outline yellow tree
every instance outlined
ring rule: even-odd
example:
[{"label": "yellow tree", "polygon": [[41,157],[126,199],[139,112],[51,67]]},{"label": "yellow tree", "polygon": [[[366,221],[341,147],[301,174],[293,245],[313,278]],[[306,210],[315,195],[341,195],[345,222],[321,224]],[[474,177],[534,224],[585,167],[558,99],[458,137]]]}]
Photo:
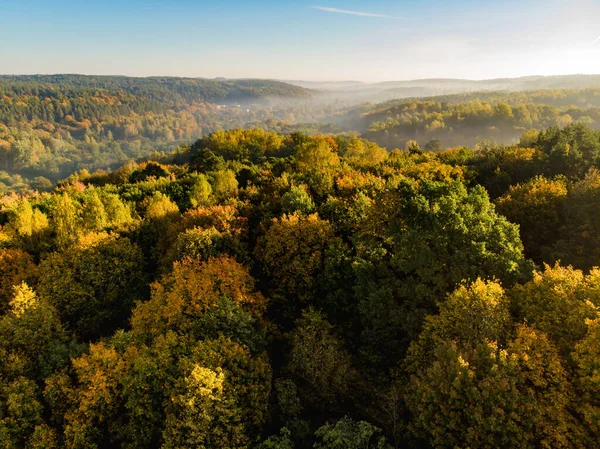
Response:
[{"label": "yellow tree", "polygon": [[237,195],[238,189],[238,182],[236,178],[235,173],[231,170],[222,170],[215,173],[213,179],[212,188],[216,197],[221,200],[225,200],[229,198]]},{"label": "yellow tree", "polygon": [[80,208],[66,191],[61,195],[55,195],[55,203],[52,209],[52,222],[56,236],[56,239],[59,246],[67,246],[75,242],[81,229]]},{"label": "yellow tree", "polygon": [[265,234],[259,238],[255,253],[261,264],[268,282],[271,299],[278,301],[279,305],[294,317],[302,304],[308,303],[313,299],[320,285],[320,280],[324,271],[325,255],[327,247],[334,239],[334,233],[332,227],[328,221],[322,220],[315,214],[306,216],[296,213],[273,220],[270,227]]},{"label": "yellow tree", "polygon": [[516,285],[510,292],[513,309],[517,319],[525,321],[548,335],[561,351],[563,355],[568,359],[577,342],[583,338],[587,332],[586,319],[594,319],[598,313],[600,305],[600,270],[595,269],[588,276],[584,275],[582,271],[556,264],[553,268],[546,265],[544,270],[540,272],[535,272],[533,280],[523,285]]},{"label": "yellow tree", "polygon": [[298,163],[298,167],[302,170],[322,170],[339,165],[339,158],[337,154],[326,139],[322,138],[315,138],[303,143],[297,148],[296,156]]},{"label": "yellow tree", "polygon": [[497,210],[512,222],[520,225],[520,235],[523,242],[526,254],[538,263],[542,261],[553,262],[552,260],[548,260],[548,256],[544,257],[550,246],[556,242],[560,235],[560,229],[562,225],[562,210],[568,195],[566,179],[560,178],[551,181],[539,176],[527,183],[511,186],[508,192],[497,200]]},{"label": "yellow tree", "polygon": [[172,272],[164,276],[161,281],[152,284],[152,292],[150,301],[138,304],[132,315],[131,322],[133,334],[146,341],[170,330],[191,335],[202,330],[202,319],[212,309],[218,308],[221,298],[229,298],[237,307],[258,318],[264,308],[265,300],[254,288],[254,282],[247,269],[232,259],[223,256],[205,261],[188,258],[174,263]]},{"label": "yellow tree", "polygon": [[574,426],[574,419],[570,412],[569,399],[573,391],[556,349],[542,332],[523,326],[518,326],[515,338],[504,349],[496,342],[482,343],[473,349],[469,349],[456,342],[445,340],[436,345],[433,360],[425,367],[416,372],[407,388],[406,403],[412,414],[410,426],[415,434],[424,438],[433,446],[443,448],[470,447],[545,447],[564,448],[578,446],[583,442],[577,439],[580,432]]},{"label": "yellow tree", "polygon": [[579,378],[580,394],[576,400],[578,413],[580,413],[592,439],[597,441],[597,437],[600,433],[600,318],[586,320],[587,328],[587,336],[577,344],[573,353],[573,357],[577,364],[577,374]]},{"label": "yellow tree", "polygon": [[32,256],[23,251],[14,249],[0,249],[0,315],[6,312],[8,308],[10,300],[13,294],[13,287],[20,284],[24,281],[29,283],[33,283],[37,276],[37,267],[34,262]]}]

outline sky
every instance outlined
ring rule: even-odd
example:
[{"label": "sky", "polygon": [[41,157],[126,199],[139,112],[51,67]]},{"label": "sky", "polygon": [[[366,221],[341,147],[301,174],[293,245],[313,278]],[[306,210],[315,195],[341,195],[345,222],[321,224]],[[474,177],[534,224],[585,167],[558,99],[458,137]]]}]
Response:
[{"label": "sky", "polygon": [[531,75],[600,74],[600,0],[309,0],[305,1],[177,0],[53,0],[0,0],[0,74],[72,73],[141,76],[161,75],[195,77],[260,78],[319,81],[354,80],[368,82],[425,78],[454,78],[483,79]]}]

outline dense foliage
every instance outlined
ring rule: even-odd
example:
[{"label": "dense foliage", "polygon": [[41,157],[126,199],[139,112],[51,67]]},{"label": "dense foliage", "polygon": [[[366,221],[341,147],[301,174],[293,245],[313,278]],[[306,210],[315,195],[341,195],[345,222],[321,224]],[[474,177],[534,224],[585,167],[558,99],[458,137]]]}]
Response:
[{"label": "dense foliage", "polygon": [[0,446],[10,448],[251,448],[532,447],[599,447],[600,435],[600,324],[600,214],[600,133],[578,124],[523,135],[520,145],[422,151],[415,141],[407,151],[387,151],[360,137],[284,135],[257,129],[215,132],[172,154],[125,165],[110,173],[81,171],[61,181],[53,191],[4,196],[0,204]]},{"label": "dense foliage", "polygon": [[195,101],[226,104],[231,103],[243,103],[261,101],[265,101],[270,97],[306,97],[311,94],[307,89],[276,81],[253,79],[236,80],[191,78],[162,77],[135,78],[120,76],[51,75],[36,75],[32,76],[22,75],[0,75],[0,82],[2,89],[12,91],[18,95],[47,96],[55,96],[56,91],[76,91],[85,89],[118,91],[160,102],[183,103],[190,103]]},{"label": "dense foliage", "polygon": [[[394,100],[379,104],[362,104],[380,98],[375,91],[361,95],[315,91],[278,81],[174,78],[166,77],[134,78],[114,76],[36,75],[32,76],[0,76],[0,193],[51,190],[56,182],[77,171],[114,170],[129,161],[140,161],[169,152],[179,145],[184,152],[188,143],[217,131],[256,127],[285,134],[348,134],[355,132],[389,150],[396,148],[407,149],[416,143],[428,151],[440,151],[445,147],[461,145],[480,145],[486,141],[515,143],[524,132],[557,126],[562,128],[571,124],[583,124],[593,129],[600,128],[600,91],[590,79],[577,88],[536,90],[523,92],[481,91],[419,99]],[[558,86],[579,86],[578,77],[558,82]],[[509,86],[499,82],[498,87],[520,89],[527,86]],[[461,90],[477,88],[462,85]],[[547,86],[541,79],[539,87]],[[480,86],[486,89],[495,84]]]},{"label": "dense foliage", "polygon": [[311,118],[316,109],[305,104],[311,97],[311,91],[280,82],[260,80],[213,80],[174,78],[139,78],[66,75],[46,76],[0,76],[0,194],[8,191],[24,191],[30,186],[39,189],[50,188],[54,182],[82,169],[105,169],[116,168],[127,161],[146,157],[158,151],[171,151],[178,144],[188,142],[220,129],[235,128],[253,124],[285,131],[293,123]]},{"label": "dense foliage", "polygon": [[539,130],[553,126],[563,127],[575,123],[581,123],[596,129],[600,128],[600,88],[582,89],[540,90],[531,92],[480,92],[412,99],[396,100],[374,105],[368,105],[348,111],[341,122],[353,129],[362,131],[365,137],[389,148],[406,148],[413,139],[423,146],[429,143],[429,150],[438,151],[444,146],[473,145],[483,141],[510,142],[517,141],[523,132],[532,129]]}]

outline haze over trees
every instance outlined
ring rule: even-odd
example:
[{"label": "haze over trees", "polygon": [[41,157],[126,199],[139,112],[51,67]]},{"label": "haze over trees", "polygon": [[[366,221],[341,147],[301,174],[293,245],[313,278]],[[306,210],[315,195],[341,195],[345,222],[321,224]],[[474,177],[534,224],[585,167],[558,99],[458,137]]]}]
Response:
[{"label": "haze over trees", "polygon": [[[175,148],[220,130],[257,127],[286,134],[297,132],[312,134],[349,135],[356,132],[390,150],[407,148],[410,141],[414,141],[428,151],[438,151],[445,147],[465,145],[473,146],[484,141],[514,143],[527,130],[582,123],[594,129],[598,128],[600,105],[596,78],[581,76],[528,78],[479,82],[463,80],[419,80],[408,82],[372,84],[341,83],[336,85],[298,83],[308,88],[278,81],[174,78],[168,77],[135,78],[110,76],[55,75],[0,76],[0,193],[25,192],[30,189],[49,190],[61,179],[79,170],[113,170],[129,161],[141,161],[155,153],[169,153]],[[438,97],[417,99],[413,97],[438,94]],[[375,102],[395,99],[379,105]]]},{"label": "haze over trees", "polygon": [[[114,169],[127,161],[146,157],[155,152],[172,151],[177,145],[192,141],[205,134],[224,128],[240,127],[250,123],[288,121],[307,116],[306,108],[300,104],[310,98],[311,92],[302,88],[275,81],[255,80],[213,80],[170,78],[139,78],[66,75],[33,76],[0,76],[0,189],[21,191],[30,186],[39,189],[49,188],[55,182],[81,169]],[[274,108],[286,105],[291,106],[298,101],[299,107],[287,108],[278,115]]]}]

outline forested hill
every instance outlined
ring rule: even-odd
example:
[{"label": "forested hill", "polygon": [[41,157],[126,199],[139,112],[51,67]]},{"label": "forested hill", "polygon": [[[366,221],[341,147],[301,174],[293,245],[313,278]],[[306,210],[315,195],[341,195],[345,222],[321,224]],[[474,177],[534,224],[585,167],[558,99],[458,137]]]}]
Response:
[{"label": "forested hill", "polygon": [[[255,127],[287,133],[303,130],[313,133],[358,133],[390,151],[397,148],[404,149],[412,139],[425,148],[435,150],[462,145],[473,146],[483,141],[515,143],[526,130],[582,123],[594,129],[600,128],[600,88],[555,89],[521,92],[496,91],[459,94],[357,105],[361,97],[350,95],[342,101],[325,93],[277,81],[173,78],[166,77],[134,78],[120,76],[36,75],[32,76],[0,76],[0,194],[11,191],[24,192],[31,188],[48,189],[57,181],[79,170],[113,170],[129,160],[143,159],[155,152],[167,152],[218,130]],[[594,82],[595,77],[583,77],[581,82]],[[564,82],[575,82],[579,77],[567,77]],[[425,80],[431,84],[435,81],[449,83],[453,80]],[[552,85],[547,78],[537,80]]]},{"label": "forested hill", "polygon": [[56,75],[26,75],[0,76],[0,91],[6,91],[21,95],[43,95],[51,98],[66,93],[73,92],[73,89],[99,89],[127,93],[160,102],[177,103],[203,102],[228,104],[264,102],[271,98],[281,99],[306,98],[311,95],[311,90],[277,81],[250,79],[207,79],[168,77],[152,77],[142,78],[119,76],[93,76],[69,74],[58,74]]},{"label": "forested hill", "polygon": [[334,118],[337,122],[362,133],[366,137],[388,148],[404,148],[409,140],[416,140],[421,146],[436,140],[435,148],[477,144],[486,140],[494,142],[515,143],[526,130],[533,129],[538,130],[552,126],[562,127],[578,122],[595,129],[600,128],[600,88],[580,89],[550,89],[527,92],[492,91],[396,100],[373,105],[365,105],[351,109],[346,114]]},{"label": "forested hill", "polygon": [[531,76],[516,78],[506,78],[482,80],[456,79],[421,79],[402,81],[390,81],[375,83],[364,83],[353,81],[338,82],[334,83],[294,81],[289,81],[289,83],[308,88],[323,91],[336,98],[345,99],[351,98],[355,100],[377,102],[401,98],[422,97],[449,95],[467,92],[474,93],[493,91],[519,92],[552,89],[577,89],[596,88],[600,86],[600,75],[565,75],[563,76]]},{"label": "forested hill", "polygon": [[[445,95],[427,96],[417,97],[422,101],[433,101],[444,103],[454,104],[463,102],[476,101],[489,102],[493,103],[502,102],[512,105],[525,104],[529,103],[559,107],[576,107],[585,108],[600,107],[600,80],[595,87],[564,89],[543,89],[514,92],[507,90],[498,90],[467,92]],[[376,108],[391,107],[416,99],[416,98],[401,98],[380,103],[374,106]]]},{"label": "forested hill", "polygon": [[312,116],[313,110],[304,103],[311,98],[311,90],[275,81],[261,80],[217,80],[170,78],[133,78],[118,76],[40,75],[36,76],[0,76],[0,192],[26,190],[30,187],[43,188],[79,169],[113,169],[128,160],[146,157],[156,151],[170,151],[179,144],[189,142],[213,131],[266,123],[291,122]]},{"label": "forested hill", "polygon": [[451,79],[427,79],[404,81],[393,81],[374,84],[369,86],[376,88],[388,90],[399,89],[400,93],[402,89],[415,88],[423,88],[436,89],[440,92],[446,91],[448,93],[464,92],[466,91],[477,92],[493,90],[522,91],[528,91],[544,89],[569,89],[597,87],[600,83],[600,75],[563,75],[561,76],[530,76],[514,78],[503,78],[483,80]]}]

